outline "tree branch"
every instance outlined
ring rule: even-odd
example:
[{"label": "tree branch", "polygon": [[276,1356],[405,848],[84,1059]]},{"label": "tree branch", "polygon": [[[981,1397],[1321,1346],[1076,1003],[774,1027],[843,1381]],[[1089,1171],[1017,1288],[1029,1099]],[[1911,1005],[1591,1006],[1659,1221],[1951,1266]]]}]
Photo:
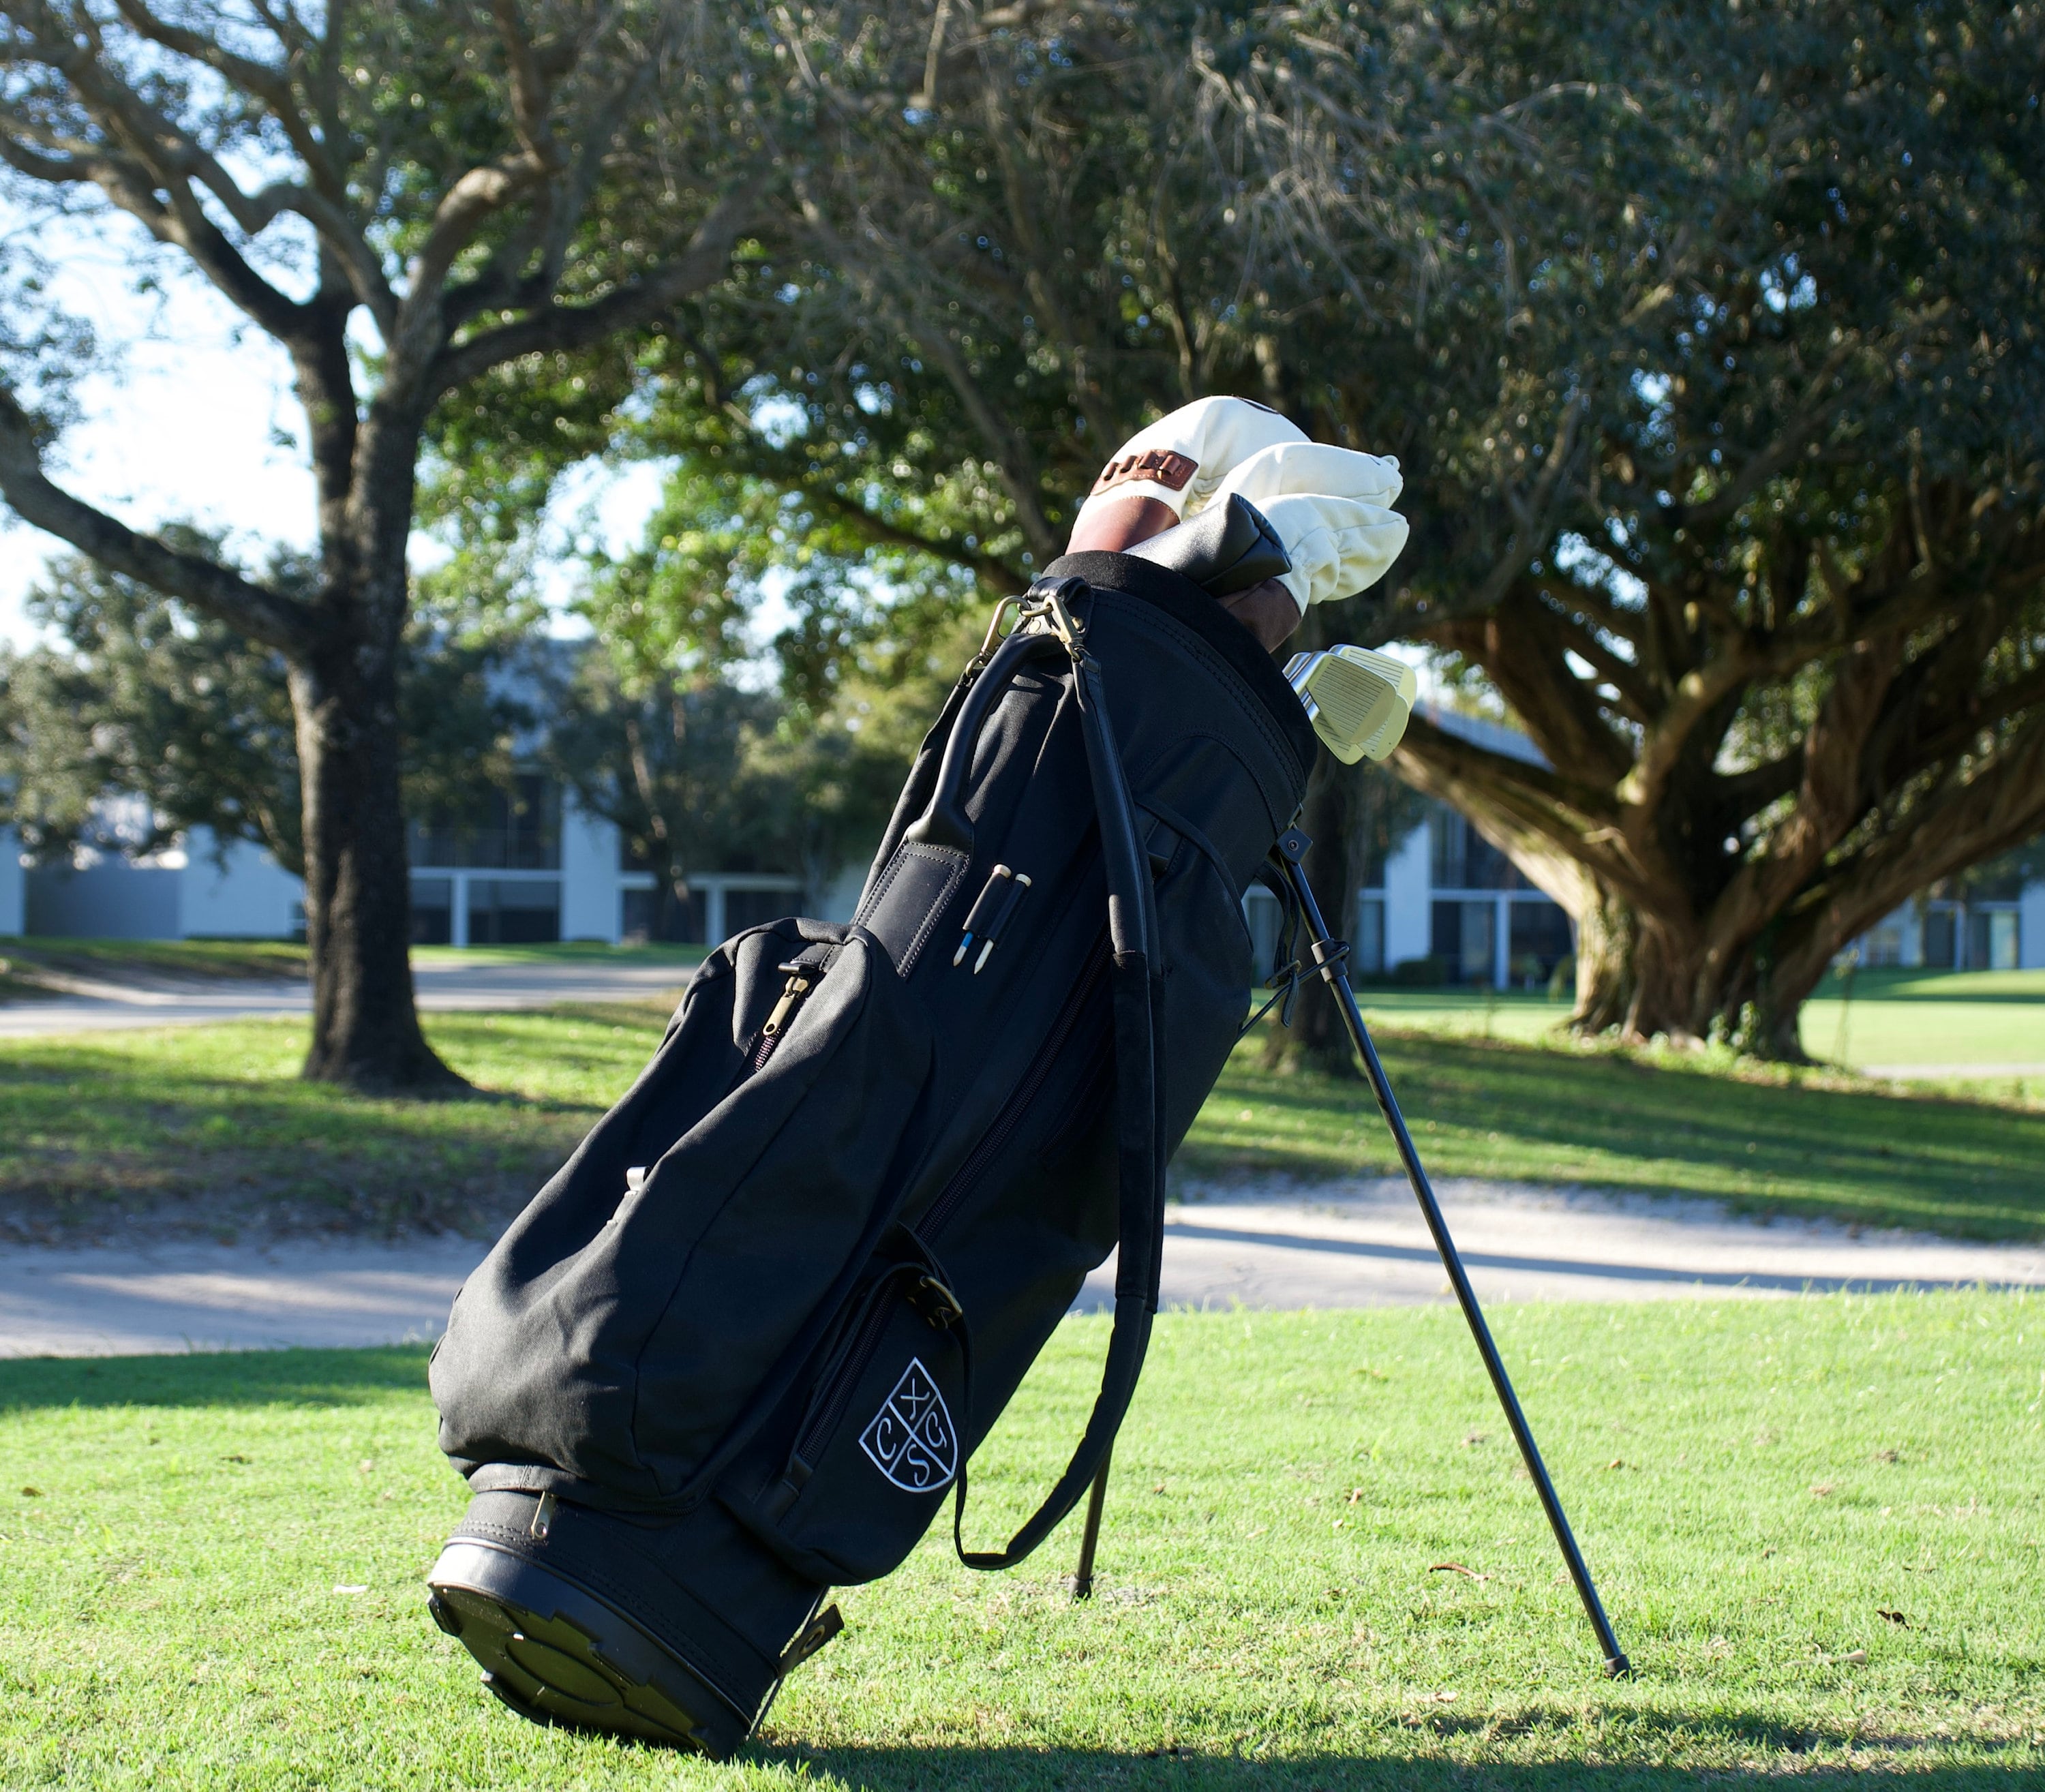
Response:
[{"label": "tree branch", "polygon": [[[1678,503],[1670,507],[1675,521],[1680,525],[1697,528],[1729,518],[1767,482],[1791,462],[1800,450],[1844,407],[1847,395],[1843,391],[1815,405],[1798,417],[1771,442],[1750,457],[1711,499],[1696,504]],[[1863,345],[1850,333],[1829,354],[1811,382],[1812,389],[1820,389],[1843,368],[1852,354]]]},{"label": "tree branch", "polygon": [[1018,432],[1005,425],[995,411],[942,322],[930,329],[909,332],[939,365],[971,422],[996,457],[1003,484],[1015,506],[1024,537],[1042,564],[1056,557],[1060,546],[1043,514],[1034,485],[1034,462]]},{"label": "tree branch", "polygon": [[287,656],[303,653],[312,631],[312,619],[304,607],[199,556],[175,549],[155,538],[140,534],[52,484],[43,471],[33,422],[10,393],[0,387],[0,495],[25,520],[58,537],[109,569],[134,578],[160,592],[184,600]]},{"label": "tree branch", "polygon": [[1828,865],[1824,880],[1800,902],[1797,919],[1804,943],[1785,968],[1793,981],[1808,988],[1839,947],[1928,885],[2035,837],[2045,824],[2045,715],[2033,719],[1993,765],[1955,790],[1938,793],[1939,825],[1935,829],[1913,824],[1882,835],[1864,849]]},{"label": "tree branch", "polygon": [[1486,575],[1465,597],[1454,601],[1454,614],[1473,615],[1490,610],[1501,599],[1553,533],[1552,514],[1568,464],[1576,457],[1581,424],[1589,409],[1589,397],[1579,390],[1565,403],[1547,453],[1531,491],[1525,495],[1507,487],[1505,500],[1515,522],[1507,543]]},{"label": "tree branch", "polygon": [[[184,249],[221,291],[269,333],[286,340],[287,298],[262,280],[204,216],[189,187],[195,179],[215,196],[240,228],[252,237],[287,211],[304,218],[348,269],[352,290],[387,331],[396,304],[374,250],[347,213],[345,176],[298,106],[287,71],[235,54],[206,35],[160,20],[137,0],[116,0],[123,17],[141,36],[241,83],[268,108],[314,178],[312,188],[293,181],[273,182],[252,194],[244,190],[212,153],[129,85],[108,75],[103,59],[83,56],[45,6],[21,9],[23,17],[40,17],[48,29],[36,40],[39,54],[64,76],[102,129],[149,177],[145,186],[125,179],[126,198],[110,190],[110,195],[163,240]],[[67,177],[106,183],[96,171]],[[154,195],[156,188],[170,195],[168,211]]]},{"label": "tree branch", "polygon": [[[444,326],[451,336],[486,310],[503,307],[528,310],[546,302],[554,293],[574,233],[585,212],[615,134],[616,121],[638,116],[641,102],[657,79],[657,65],[650,59],[634,64],[622,83],[590,98],[567,137],[580,146],[572,164],[545,183],[526,222],[508,234],[475,278],[448,290],[441,307]],[[540,264],[525,272],[537,251]]]},{"label": "tree branch", "polygon": [[998,588],[1013,588],[1020,576],[1015,568],[978,550],[966,549],[961,542],[930,538],[873,512],[819,481],[813,484],[806,480],[799,482],[799,488],[808,496],[868,535],[877,543],[902,547],[965,566],[983,583]]},{"label": "tree branch", "polygon": [[734,247],[757,213],[759,202],[775,176],[759,171],[728,190],[700,224],[681,254],[587,303],[576,306],[552,305],[531,315],[478,334],[441,350],[430,366],[426,386],[429,396],[444,394],[495,367],[528,354],[574,351],[618,331],[651,323],[686,298],[725,279]]}]

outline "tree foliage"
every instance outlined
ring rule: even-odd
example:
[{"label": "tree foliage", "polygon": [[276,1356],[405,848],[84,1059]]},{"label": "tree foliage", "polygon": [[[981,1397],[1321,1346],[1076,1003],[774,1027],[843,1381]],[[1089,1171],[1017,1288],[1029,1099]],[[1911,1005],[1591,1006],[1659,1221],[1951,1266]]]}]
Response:
[{"label": "tree foliage", "polygon": [[[1949,0],[1899,11],[1818,0],[1766,9],[1611,2],[1582,13],[1496,5],[1022,9],[922,18],[815,7],[784,48],[813,132],[776,231],[649,360],[657,437],[806,499],[876,540],[909,538],[1000,584],[1042,565],[1103,453],[1146,415],[1210,390],[1265,396],[1321,437],[1400,456],[1415,538],[1390,580],[1313,626],[1354,640],[1422,640],[1498,692],[1548,760],[1530,766],[1417,721],[1398,760],[1408,778],[1464,807],[1579,923],[1578,1023],[1687,1036],[1722,1030],[1764,1051],[1795,1052],[1795,1008],[1839,946],[1917,888],[2045,825],[2045,636],[2041,636],[2039,99],[2035,10]],[[1309,830],[1340,824],[1327,766],[1317,770]],[[1336,913],[1348,911],[1340,866],[1321,866]]]},{"label": "tree foliage", "polygon": [[[463,11],[364,10],[379,52],[354,64],[310,40],[291,67],[313,107],[320,68],[384,70],[344,98],[350,156],[343,188],[376,196],[363,228],[385,297],[342,237],[319,252],[322,329],[358,306],[391,323],[362,440],[399,414],[436,445],[431,502],[479,553],[505,551],[564,464],[598,450],[669,457],[676,484],[641,565],[601,570],[591,595],[623,698],[695,682],[761,649],[747,622],[772,576],[788,580],[791,715],[823,718],[917,610],[890,611],[882,587],[919,580],[938,615],[1041,568],[1106,453],[1150,414],[1215,390],[1262,396],[1323,438],[1400,457],[1415,538],[1385,585],[1310,619],[1316,637],[1425,641],[1500,696],[1548,764],[1504,759],[1421,719],[1400,755],[1407,777],[1460,805],[1578,921],[1580,1024],[1741,1036],[1762,1050],[1793,1050],[1795,1007],[1839,943],[1920,886],[2045,825],[2045,643],[2041,643],[2037,12],[1959,0],[1875,10],[1835,0],[1542,9],[1505,4],[1071,4],[664,12],[655,67],[689,50],[687,103],[632,83],[633,10],[508,34]],[[1320,765],[1308,806],[1331,910],[1350,912],[1346,775]],[[237,205],[198,161],[151,176],[166,240]],[[35,108],[62,105],[110,141],[82,88],[16,89],[18,156],[72,155]],[[444,261],[438,208],[483,190],[504,195]],[[691,275],[620,329],[604,319],[694,245]],[[645,127],[630,140],[561,122],[601,102]],[[275,203],[319,233],[315,182]],[[442,329],[419,359],[400,311]],[[189,96],[187,136],[226,128]],[[690,176],[642,204],[653,167]],[[140,24],[148,56],[185,53]]]},{"label": "tree foliage", "polygon": [[[767,479],[703,467],[704,455],[682,456],[638,548],[618,559],[593,554],[577,607],[595,628],[597,644],[576,658],[545,750],[584,807],[616,823],[636,859],[654,873],[664,931],[694,871],[762,869],[799,873],[814,896],[880,834],[917,742],[967,654],[957,615],[970,577],[929,553],[873,540],[833,512]],[[761,617],[772,610],[784,625],[762,640]]]},{"label": "tree foliage", "polygon": [[317,489],[317,572],[306,590],[287,589],[196,549],[136,530],[52,480],[44,457],[63,420],[62,323],[20,279],[0,302],[0,491],[17,512],[108,568],[177,599],[287,665],[298,750],[314,1019],[307,1074],[380,1087],[427,1087],[453,1080],[423,1041],[411,1008],[398,691],[409,600],[415,467],[429,430],[459,449],[463,411],[483,401],[543,411],[564,437],[580,419],[553,377],[569,356],[603,358],[722,277],[772,174],[751,79],[766,50],[745,16],[680,0],[594,7],[565,0],[246,7],[211,0],[29,0],[0,12],[0,195],[19,212],[128,254],[148,278],[203,279],[289,356]]},{"label": "tree foliage", "polygon": [[[62,861],[79,846],[141,855],[179,843],[194,829],[209,829],[218,846],[243,840],[265,850],[294,873],[303,874],[301,791],[287,666],[279,653],[249,643],[221,623],[80,557],[62,557],[27,596],[26,613],[59,643],[0,656],[0,815],[39,860]],[[430,605],[411,619],[399,693],[406,810],[421,815],[472,807],[491,790],[508,788],[516,736],[533,718],[513,693],[524,645],[515,631],[484,629]],[[225,557],[218,540],[181,529],[165,537],[214,559]],[[310,576],[287,561],[268,571],[269,581],[290,587]]]}]

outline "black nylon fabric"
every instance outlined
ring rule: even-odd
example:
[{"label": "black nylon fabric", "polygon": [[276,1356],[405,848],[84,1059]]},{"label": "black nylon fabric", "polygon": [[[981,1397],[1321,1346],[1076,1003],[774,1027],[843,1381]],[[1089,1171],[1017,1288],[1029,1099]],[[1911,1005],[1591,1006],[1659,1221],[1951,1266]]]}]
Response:
[{"label": "black nylon fabric", "polygon": [[[1220,1073],[1248,1007],[1252,968],[1241,896],[1300,802],[1315,740],[1301,707],[1257,643],[1203,591],[1169,569],[1122,554],[1077,554],[1050,568],[1083,631],[1083,664],[1052,634],[1015,634],[955,692],[917,757],[851,925],[790,919],[741,934],[704,961],[653,1062],[510,1228],[462,1290],[431,1367],[443,1447],[479,1493],[546,1493],[628,1525],[637,1549],[660,1526],[668,1574],[700,1605],[793,1602],[788,1588],[857,1582],[888,1572],[915,1544],[1091,1270],[1125,1235],[1116,1347],[1086,1447],[1104,1450],[1134,1382],[1157,1283],[1154,1214],[1162,1171]],[[1091,1470],[1083,1447],[1042,1513],[992,1564],[1019,1559],[1053,1526]],[[1119,846],[1113,927],[1102,816]],[[1123,1190],[1119,1165],[1150,1165],[1155,1187]],[[1120,1099],[1131,1080],[1155,1081],[1153,1100]],[[689,1619],[678,1607],[665,1632],[680,1644]]]}]

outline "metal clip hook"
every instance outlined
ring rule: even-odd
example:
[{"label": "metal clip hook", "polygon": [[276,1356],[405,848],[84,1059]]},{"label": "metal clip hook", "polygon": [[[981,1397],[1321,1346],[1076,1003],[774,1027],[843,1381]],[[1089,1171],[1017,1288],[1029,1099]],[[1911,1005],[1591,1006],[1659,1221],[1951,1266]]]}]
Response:
[{"label": "metal clip hook", "polygon": [[1076,660],[1083,653],[1085,625],[1073,616],[1065,599],[1067,593],[1083,587],[1084,582],[1075,578],[1034,586],[1020,607],[1019,615],[1023,621],[1039,621],[1047,623]]},{"label": "metal clip hook", "polygon": [[995,607],[984,641],[973,663],[977,667],[982,667],[991,660],[999,644],[1007,635],[1001,625],[1005,614],[1013,608],[1019,613],[1022,607],[1022,599],[1010,595],[1003,599]]}]

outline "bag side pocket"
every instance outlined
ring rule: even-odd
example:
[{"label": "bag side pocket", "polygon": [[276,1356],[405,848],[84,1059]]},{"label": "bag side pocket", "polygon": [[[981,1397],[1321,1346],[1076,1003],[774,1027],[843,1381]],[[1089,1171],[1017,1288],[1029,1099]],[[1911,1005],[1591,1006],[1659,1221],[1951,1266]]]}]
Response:
[{"label": "bag side pocket", "polygon": [[830,1585],[853,1585],[882,1577],[899,1564],[926,1531],[961,1467],[970,1398],[968,1336],[958,1302],[927,1253],[918,1248],[912,1255],[881,1258],[852,1302],[802,1405],[784,1414],[772,1455],[764,1451],[722,1491],[726,1505],[791,1566]]}]

